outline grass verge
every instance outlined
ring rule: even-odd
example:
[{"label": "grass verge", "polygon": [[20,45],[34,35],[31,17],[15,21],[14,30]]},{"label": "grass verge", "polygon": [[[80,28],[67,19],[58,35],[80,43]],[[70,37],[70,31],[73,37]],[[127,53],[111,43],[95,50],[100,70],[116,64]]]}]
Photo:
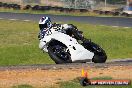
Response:
[{"label": "grass verge", "polygon": [[[39,41],[37,38],[38,33],[39,31],[37,22],[30,22],[18,21],[0,20],[0,65],[4,66],[7,65],[17,65],[36,64],[52,64],[54,63],[50,58],[47,53],[43,53],[38,47]],[[107,26],[103,26],[87,24],[74,22],[68,22],[75,25],[81,30],[83,31],[85,36],[88,38],[89,38],[94,42],[100,45],[106,52],[108,56],[108,59],[119,58],[132,58],[132,28],[116,28]]]},{"label": "grass verge", "polygon": [[13,86],[12,88],[35,88],[30,85],[24,84],[22,85]]},{"label": "grass verge", "polygon": [[[76,79],[66,82],[61,82],[59,86],[59,88],[85,88],[82,86],[81,86],[78,79]],[[125,85],[127,86],[123,85],[123,86],[120,85],[116,86],[118,85],[113,86],[115,85],[101,85],[103,86],[99,85],[90,85],[85,87],[86,88],[131,88],[132,86],[132,85]],[[109,80],[113,78],[110,77],[102,77],[98,78],[91,78],[94,79],[98,79],[105,80]]]}]

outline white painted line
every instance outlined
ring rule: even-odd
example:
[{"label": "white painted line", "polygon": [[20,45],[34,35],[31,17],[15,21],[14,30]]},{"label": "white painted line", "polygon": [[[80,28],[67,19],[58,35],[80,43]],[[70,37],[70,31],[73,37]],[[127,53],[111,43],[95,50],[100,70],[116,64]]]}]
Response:
[{"label": "white painted line", "polygon": [[129,27],[123,27],[126,28],[131,28]]},{"label": "white painted line", "polygon": [[19,20],[17,19],[8,19],[11,20]]},{"label": "white painted line", "polygon": [[31,21],[29,20],[22,20],[25,21]]},{"label": "white painted line", "polygon": [[5,18],[0,18],[0,19],[4,19]]},{"label": "white painted line", "polygon": [[118,26],[111,26],[114,27],[120,27]]}]

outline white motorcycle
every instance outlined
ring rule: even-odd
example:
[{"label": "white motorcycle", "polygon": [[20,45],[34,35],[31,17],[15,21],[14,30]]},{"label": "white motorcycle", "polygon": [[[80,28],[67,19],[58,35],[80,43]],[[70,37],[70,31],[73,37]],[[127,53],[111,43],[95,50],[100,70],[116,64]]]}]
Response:
[{"label": "white motorcycle", "polygon": [[44,38],[40,40],[39,48],[44,51],[48,53],[51,58],[56,64],[69,63],[82,63],[89,62],[100,63],[104,63],[106,61],[107,57],[107,56],[104,50],[98,45],[83,37],[82,32],[80,31],[78,31],[77,27],[71,24],[69,24],[72,28],[65,31],[61,30],[61,25],[57,24],[56,25],[52,27],[50,31],[46,32],[46,34]]}]

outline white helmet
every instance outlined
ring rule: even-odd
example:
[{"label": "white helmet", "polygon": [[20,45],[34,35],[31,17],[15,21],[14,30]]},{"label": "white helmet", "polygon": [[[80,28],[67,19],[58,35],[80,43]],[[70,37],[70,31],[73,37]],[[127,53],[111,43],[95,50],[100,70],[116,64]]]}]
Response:
[{"label": "white helmet", "polygon": [[42,17],[39,22],[39,26],[40,30],[45,28],[48,29],[46,28],[51,28],[52,24],[50,18],[48,17]]}]

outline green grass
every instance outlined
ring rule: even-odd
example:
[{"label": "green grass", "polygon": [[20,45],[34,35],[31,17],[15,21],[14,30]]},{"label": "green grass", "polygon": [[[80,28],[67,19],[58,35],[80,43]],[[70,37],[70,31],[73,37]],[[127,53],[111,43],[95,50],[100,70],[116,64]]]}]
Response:
[{"label": "green grass", "polygon": [[[7,65],[17,65],[36,64],[54,64],[54,63],[50,58],[47,53],[43,53],[38,47],[39,41],[37,37],[39,31],[38,26],[38,22],[30,22],[18,21],[0,20],[0,65],[4,66]],[[107,26],[103,26],[87,24],[74,22],[70,22],[68,23],[72,23],[78,27],[79,29],[83,31],[85,36],[88,38],[92,39],[92,41],[100,45],[106,52],[108,56],[108,60],[115,58],[132,58],[132,28],[126,28],[128,29],[122,28],[116,28]]]},{"label": "green grass", "polygon": [[104,76],[100,77],[95,77],[91,79],[93,80],[109,80],[114,79],[112,77],[108,76]]},{"label": "green grass", "polygon": [[[131,85],[125,85],[123,86],[119,85],[121,86],[117,85],[119,86],[115,85],[116,86],[110,85],[106,85],[100,86],[102,85],[98,85],[94,86],[96,85],[93,85],[89,86],[91,85],[84,87],[80,85],[80,81],[78,81],[82,78],[78,77],[80,78],[76,78],[70,81],[65,81],[57,83],[59,85],[57,86],[44,86],[40,88],[131,88],[132,87],[132,83]],[[19,85],[11,87],[12,88],[37,88],[39,87],[34,87],[30,85],[26,84],[22,84],[24,85]],[[109,80],[114,78],[111,77],[100,77],[96,78],[92,78],[92,80]]]},{"label": "green grass", "polygon": [[71,82],[65,82],[61,83],[59,88],[132,88],[132,85],[124,86],[111,86],[113,85],[105,86],[107,85],[101,86],[102,85],[95,86],[91,85],[91,86],[84,87],[79,84],[81,83],[78,83],[70,81]]},{"label": "green grass", "polygon": [[14,86],[11,88],[35,88],[31,86],[26,84],[21,85]]},{"label": "green grass", "polygon": [[[98,85],[94,86],[96,85],[91,85],[90,87],[90,85],[85,87],[81,86],[79,80],[77,79],[72,80],[67,82],[63,82],[59,83],[59,85],[60,83],[59,88],[132,88],[132,85],[128,85],[124,86],[126,85],[123,86],[119,85],[121,86],[117,85],[119,86],[115,85],[116,86],[112,85],[104,85],[100,86],[102,85]],[[91,78],[93,79],[97,80],[95,79],[100,79],[105,80],[103,79],[108,80],[113,79],[110,77],[101,77],[99,78]]]},{"label": "green grass", "polygon": [[46,53],[41,52],[39,48],[38,47],[39,42],[37,38],[38,32],[39,32],[37,23],[35,22],[30,22],[14,21],[8,21],[0,20],[0,52],[0,65],[16,65],[33,64],[47,64],[45,63],[49,64],[53,63],[53,62]]}]

